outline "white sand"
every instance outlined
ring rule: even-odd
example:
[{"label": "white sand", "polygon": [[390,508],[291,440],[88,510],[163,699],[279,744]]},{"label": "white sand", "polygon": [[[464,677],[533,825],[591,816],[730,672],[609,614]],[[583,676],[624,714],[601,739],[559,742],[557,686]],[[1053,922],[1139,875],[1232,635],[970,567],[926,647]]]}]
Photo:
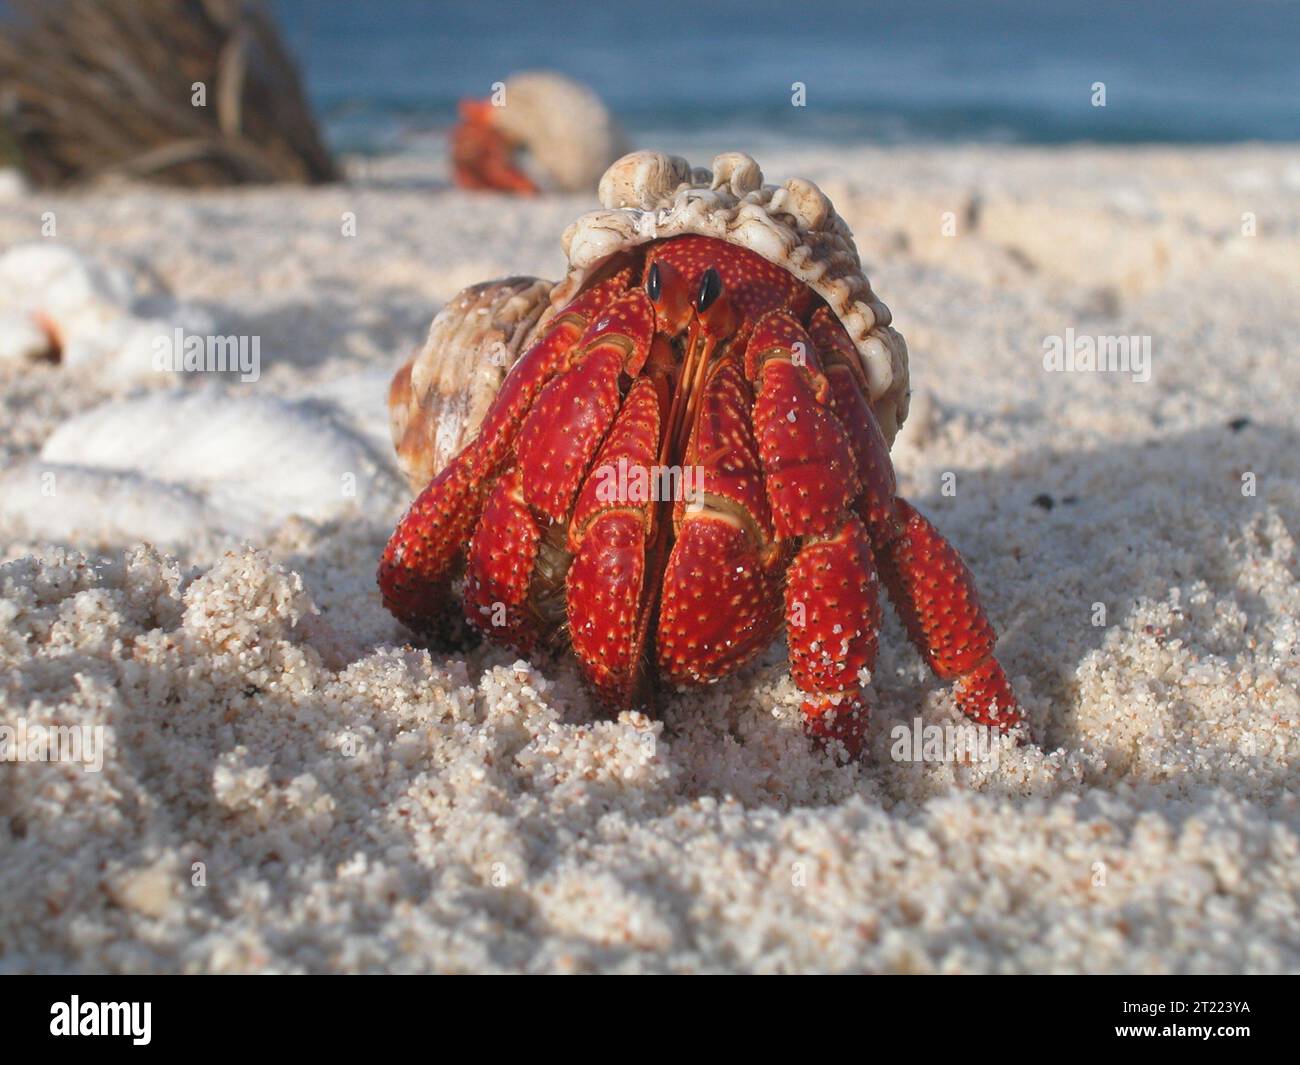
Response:
[{"label": "white sand", "polygon": [[[761,159],[770,180],[797,174],[819,181],[856,231],[868,270],[911,347],[915,411],[894,452],[903,492],[934,516],[974,569],[1037,743],[971,766],[892,761],[890,729],[903,722],[954,723],[952,699],[926,672],[887,612],[869,753],[861,766],[838,766],[804,742],[781,645],[739,677],[664,705],[662,719],[601,720],[567,662],[520,663],[495,648],[451,658],[412,649],[378,602],[373,566],[404,501],[385,437],[385,380],[457,288],[495,275],[560,271],[559,234],[585,199],[516,203],[458,193],[409,160],[368,164],[358,186],[315,191],[19,193],[0,200],[0,247],[40,239],[41,213],[55,211],[59,244],[141,263],[223,332],[260,335],[263,366],[257,383],[123,374],[118,367],[0,364],[3,397],[0,610],[0,717],[6,725],[104,725],[104,765],[0,764],[0,968],[12,971],[506,970],[1269,971],[1300,969],[1300,858],[1297,532],[1300,528],[1300,151],[1289,149],[1011,151],[992,148],[787,154]],[[175,454],[109,443],[41,454],[68,420],[144,391],[149,424],[167,424],[163,393],[226,395],[201,418],[174,418]],[[1043,338],[1065,332],[1151,336],[1152,376],[1044,372]],[[278,453],[230,404],[296,404],[284,422],[301,455]],[[330,492],[341,466],[359,465],[352,494]],[[32,486],[57,463],[55,503]]]}]

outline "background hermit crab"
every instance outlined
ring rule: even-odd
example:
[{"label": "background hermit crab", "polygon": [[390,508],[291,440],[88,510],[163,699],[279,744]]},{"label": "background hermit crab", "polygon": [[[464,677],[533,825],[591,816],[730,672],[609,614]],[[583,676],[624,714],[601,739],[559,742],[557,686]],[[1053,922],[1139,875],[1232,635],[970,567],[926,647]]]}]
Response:
[{"label": "background hermit crab", "polygon": [[592,89],[554,71],[526,71],[510,76],[489,98],[461,100],[458,108],[460,120],[451,131],[452,174],[456,183],[463,188],[529,195],[544,191],[590,193],[606,168],[627,149],[625,138],[613,116]]},{"label": "background hermit crab", "polygon": [[[387,608],[412,628],[430,630],[448,616],[450,584],[464,564],[463,608],[470,625],[526,654],[541,646],[570,645],[591,685],[613,707],[649,699],[656,682],[689,685],[713,682],[755,657],[784,625],[808,732],[860,750],[867,715],[862,685],[876,658],[882,582],[913,640],[937,676],[955,681],[957,704],[974,721],[1008,728],[1021,719],[969,571],[954,548],[896,490],[888,449],[908,410],[907,348],[863,273],[850,232],[815,184],[798,179],[767,187],[754,160],[737,152],[717,157],[711,173],[657,152],[636,152],[614,163],[599,184],[601,208],[576,220],[562,237],[570,271],[559,285],[515,277],[467,289],[436,318],[424,350],[397,374],[389,397],[395,440],[417,497],[390,540],[377,574]],[[669,470],[697,470],[697,494],[666,499],[608,486],[659,482]]]}]

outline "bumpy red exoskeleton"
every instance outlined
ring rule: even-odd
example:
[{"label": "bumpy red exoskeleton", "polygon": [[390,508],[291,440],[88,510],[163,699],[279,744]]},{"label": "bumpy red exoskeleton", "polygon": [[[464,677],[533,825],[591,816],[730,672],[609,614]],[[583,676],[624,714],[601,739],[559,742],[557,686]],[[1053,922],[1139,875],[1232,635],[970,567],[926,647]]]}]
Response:
[{"label": "bumpy red exoskeleton", "polygon": [[[955,681],[958,706],[975,722],[1009,728],[1021,719],[1007,679],[993,654],[995,634],[979,603],[971,575],[955,549],[896,490],[888,448],[867,399],[867,383],[853,342],[814,290],[753,251],[704,236],[680,236],[643,246],[632,260],[616,263],[555,316],[548,329],[510,371],[476,438],[418,496],[388,544],[378,574],[386,606],[412,628],[427,629],[450,608],[449,585],[465,558],[465,615],[482,633],[526,652],[567,639],[591,684],[609,705],[621,709],[649,696],[655,678],[681,685],[707,683],[731,673],[758,654],[786,624],[791,674],[802,692],[807,731],[859,752],[865,727],[864,674],[875,665],[882,582],[913,640],[937,676]],[[667,499],[611,489],[629,469],[656,475],[667,468],[698,472],[695,491]]]},{"label": "bumpy red exoskeleton", "polygon": [[452,174],[459,187],[475,190],[492,190],[524,195],[534,195],[540,190],[518,164],[516,157],[518,149],[492,121],[493,108],[487,100],[462,100],[459,105],[460,122],[451,130]]}]

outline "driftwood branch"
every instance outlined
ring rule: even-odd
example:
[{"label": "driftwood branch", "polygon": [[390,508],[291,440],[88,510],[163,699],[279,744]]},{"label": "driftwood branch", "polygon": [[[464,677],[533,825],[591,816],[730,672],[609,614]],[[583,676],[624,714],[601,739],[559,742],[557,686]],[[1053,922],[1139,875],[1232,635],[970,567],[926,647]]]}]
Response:
[{"label": "driftwood branch", "polygon": [[[318,183],[337,179],[338,172],[320,137],[295,68],[266,9],[256,0],[9,0],[0,4],[0,145],[35,184],[55,185],[118,174],[181,185],[275,182]],[[193,104],[195,82],[205,86],[204,107]]]}]

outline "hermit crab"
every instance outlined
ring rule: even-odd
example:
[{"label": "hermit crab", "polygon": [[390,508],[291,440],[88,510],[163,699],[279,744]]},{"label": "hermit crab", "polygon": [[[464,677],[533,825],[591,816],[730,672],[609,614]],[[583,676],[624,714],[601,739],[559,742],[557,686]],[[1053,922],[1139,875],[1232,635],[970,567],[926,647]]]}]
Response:
[{"label": "hermit crab", "polygon": [[594,90],[554,71],[524,71],[494,85],[494,92],[486,98],[462,100],[459,104],[459,121],[451,131],[451,157],[454,181],[463,188],[529,195],[545,191],[591,193],[605,168],[626,150],[624,137],[616,121]]},{"label": "hermit crab", "polygon": [[761,652],[784,627],[808,733],[860,751],[868,712],[863,689],[876,659],[882,584],[921,655],[939,677],[954,681],[957,706],[977,723],[1009,728],[1021,719],[1007,679],[993,653],[995,637],[964,561],[928,520],[896,494],[889,448],[908,408],[908,350],[863,273],[850,232],[819,188],[802,179],[766,186],[755,160],[738,152],[718,156],[709,172],[662,153],[642,151],[617,160],[599,182],[600,209],[580,217],[562,236],[569,272],[559,284],[517,277],[468,288],[437,316],[424,349],[396,374],[389,396],[394,440],[417,497],[385,549],[377,575],[386,607],[414,630],[436,630],[455,608],[451,584],[463,577],[462,610],[473,628],[526,654],[545,648],[570,648],[594,691],[613,709],[648,704],[659,685],[705,685],[732,673]]}]

